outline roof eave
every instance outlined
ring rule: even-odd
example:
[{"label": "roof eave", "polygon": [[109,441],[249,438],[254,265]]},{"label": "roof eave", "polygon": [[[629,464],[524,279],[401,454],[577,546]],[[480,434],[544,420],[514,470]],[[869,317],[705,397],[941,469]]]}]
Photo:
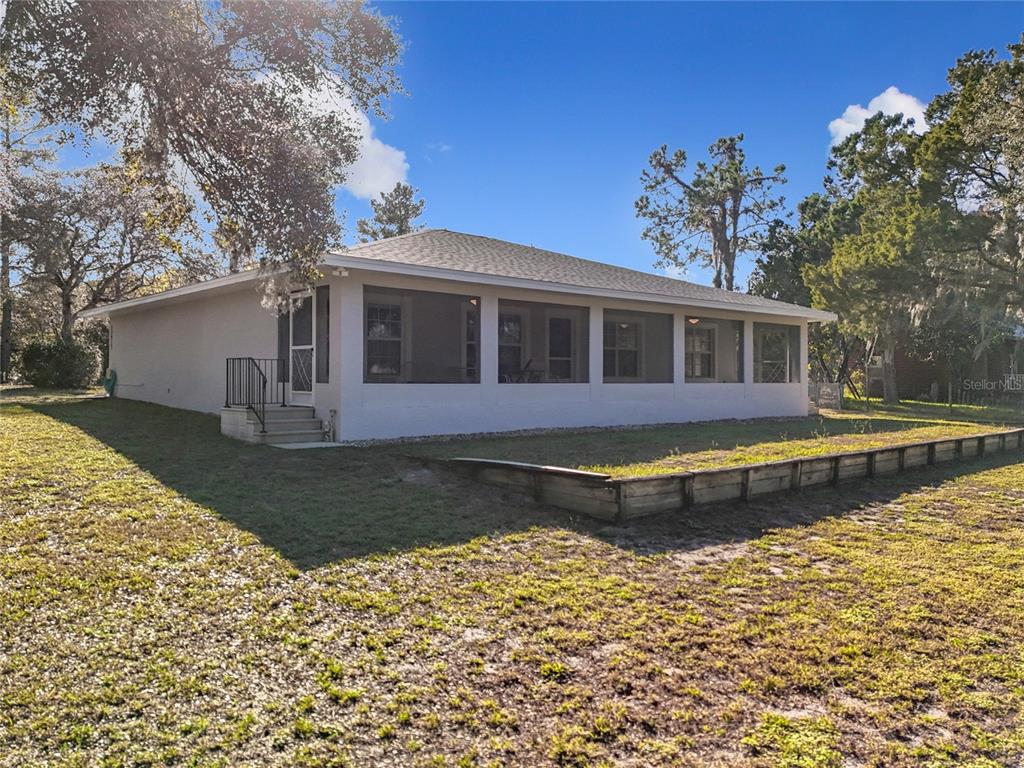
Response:
[{"label": "roof eave", "polygon": [[79,314],[80,318],[108,317],[112,314],[152,304],[186,297],[215,290],[225,289],[253,281],[261,277],[260,271],[254,269],[236,273],[136,298],[104,305],[83,311]]},{"label": "roof eave", "polygon": [[[744,304],[695,298],[687,298],[636,291],[604,289],[525,278],[497,276],[492,274],[372,259],[364,256],[351,256],[341,253],[331,253],[324,258],[323,265],[329,267],[339,267],[434,278],[463,282],[613,298],[651,303],[675,304],[711,309],[802,318],[812,322],[825,322],[837,320],[837,316],[833,313],[792,304],[770,305]],[[85,310],[78,316],[84,318],[108,317],[113,314],[157,303],[185,298],[210,291],[227,289],[259,279],[262,275],[259,270],[249,270],[154,294]]]}]

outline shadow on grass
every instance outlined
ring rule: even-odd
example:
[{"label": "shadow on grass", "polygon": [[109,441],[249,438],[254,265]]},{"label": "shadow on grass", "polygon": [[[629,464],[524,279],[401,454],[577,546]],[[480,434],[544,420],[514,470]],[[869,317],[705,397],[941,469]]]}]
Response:
[{"label": "shadow on grass", "polygon": [[[960,476],[1024,462],[1024,454],[1007,451],[980,459],[915,468],[898,475],[847,481],[836,487],[822,486],[791,493],[787,492],[758,496],[747,502],[730,502],[711,505],[676,513],[672,512],[638,520],[603,532],[603,537],[617,546],[627,547],[640,554],[689,553],[700,555],[701,551],[729,544],[736,544],[758,538],[769,530],[809,525],[829,517],[841,517],[891,502],[901,496],[937,487]],[[715,559],[715,553],[710,551],[708,559]]]},{"label": "shadow on grass", "polygon": [[313,569],[339,560],[425,546],[461,544],[477,537],[522,531],[535,526],[569,528],[642,553],[694,550],[756,538],[769,528],[809,524],[824,517],[844,514],[985,466],[1019,461],[1021,457],[1007,454],[983,462],[923,470],[892,479],[769,498],[745,504],[730,504],[645,519],[622,526],[605,524],[535,504],[519,496],[456,479],[436,477],[400,453],[406,445],[292,451],[246,444],[220,436],[217,417],[135,401],[98,399],[75,401],[22,403],[25,407],[80,429],[121,454],[168,487],[250,532],[301,569]]}]

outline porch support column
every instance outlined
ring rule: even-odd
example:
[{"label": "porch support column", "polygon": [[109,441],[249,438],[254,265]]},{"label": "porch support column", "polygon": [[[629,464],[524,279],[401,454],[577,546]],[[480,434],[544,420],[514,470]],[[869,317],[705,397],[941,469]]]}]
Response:
[{"label": "porch support column", "polygon": [[800,348],[799,367],[798,371],[801,383],[804,391],[808,392],[809,373],[808,369],[809,357],[809,326],[808,321],[802,320],[800,324]]},{"label": "porch support column", "polygon": [[745,396],[752,397],[752,389],[754,382],[754,343],[753,320],[749,319],[743,319],[743,373]]},{"label": "porch support column", "polygon": [[338,377],[340,402],[336,431],[339,439],[345,439],[347,415],[351,416],[353,410],[359,411],[362,406],[362,391],[364,368],[364,302],[362,281],[352,275],[338,279],[334,284],[337,288],[337,299],[332,302],[332,312],[337,311],[337,319],[332,318],[332,324],[338,331],[336,344],[332,343],[332,350],[337,345],[339,352],[338,369],[332,368],[331,374]]},{"label": "porch support column", "polygon": [[603,306],[591,304],[589,308],[588,361],[588,380],[591,386],[603,383],[603,335],[604,331]]},{"label": "porch support column", "polygon": [[498,385],[498,316],[499,304],[497,294],[490,292],[481,291],[480,298],[480,384],[486,386]]},{"label": "porch support column", "polygon": [[672,365],[673,381],[676,386],[685,383],[685,310],[677,309],[673,314],[673,360]]}]

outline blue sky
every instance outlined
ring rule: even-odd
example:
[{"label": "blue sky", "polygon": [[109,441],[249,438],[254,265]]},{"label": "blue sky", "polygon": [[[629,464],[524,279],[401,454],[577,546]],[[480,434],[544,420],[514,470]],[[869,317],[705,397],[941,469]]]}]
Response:
[{"label": "blue sky", "polygon": [[[787,169],[786,199],[793,204],[820,186],[831,138],[828,125],[853,105],[865,106],[892,86],[925,103],[944,88],[946,70],[967,49],[996,47],[1001,51],[1024,30],[1024,4],[876,4],[386,3],[376,6],[396,19],[408,46],[400,72],[409,95],[393,98],[389,122],[374,121],[374,138],[404,153],[408,178],[427,198],[425,221],[430,225],[488,235],[645,270],[655,261],[632,209],[649,152],[662,143],[685,148],[693,163],[716,137],[744,132],[749,159],[768,167],[785,162]],[[351,223],[369,209],[365,201],[343,192],[339,202]],[[686,277],[708,283],[708,274],[692,269]]]},{"label": "blue sky", "polygon": [[[789,180],[783,191],[790,206],[820,187],[831,140],[830,123],[846,115],[848,129],[875,109],[918,109],[944,88],[947,69],[968,49],[994,47],[1001,51],[1024,31],[1024,4],[740,3],[464,3],[384,2],[375,6],[395,21],[407,47],[399,70],[407,92],[390,100],[390,120],[366,122],[365,154],[338,197],[338,211],[345,219],[349,243],[356,219],[370,214],[368,197],[404,178],[417,187],[428,202],[424,219],[428,225],[487,235],[649,271],[655,259],[632,206],[640,191],[639,176],[651,151],[663,143],[686,149],[692,165],[716,138],[743,132],[749,160],[768,168],[784,162]],[[86,157],[74,148],[61,159],[66,167],[96,162],[110,152],[96,145]],[[709,272],[691,267],[685,278],[709,284]],[[751,265],[739,264],[736,272],[744,286]]]}]

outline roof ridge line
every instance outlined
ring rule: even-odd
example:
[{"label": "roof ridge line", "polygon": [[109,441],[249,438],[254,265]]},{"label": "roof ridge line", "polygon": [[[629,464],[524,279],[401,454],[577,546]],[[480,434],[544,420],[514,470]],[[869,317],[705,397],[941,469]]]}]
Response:
[{"label": "roof ridge line", "polygon": [[608,268],[629,272],[640,275],[660,277],[690,286],[705,289],[714,289],[713,287],[655,272],[646,272],[641,270],[591,259],[545,248],[541,248],[534,245],[505,240],[487,235],[483,235],[439,228],[432,231],[443,231],[474,238],[488,240],[507,245],[528,248],[538,251]]},{"label": "roof ridge line", "polygon": [[[376,240],[365,242],[357,243],[350,246],[342,246],[342,252],[355,250],[384,243],[392,242],[431,232],[446,231],[450,231],[442,228],[426,227],[415,231]],[[340,251],[329,251],[329,253],[335,253]]]}]

